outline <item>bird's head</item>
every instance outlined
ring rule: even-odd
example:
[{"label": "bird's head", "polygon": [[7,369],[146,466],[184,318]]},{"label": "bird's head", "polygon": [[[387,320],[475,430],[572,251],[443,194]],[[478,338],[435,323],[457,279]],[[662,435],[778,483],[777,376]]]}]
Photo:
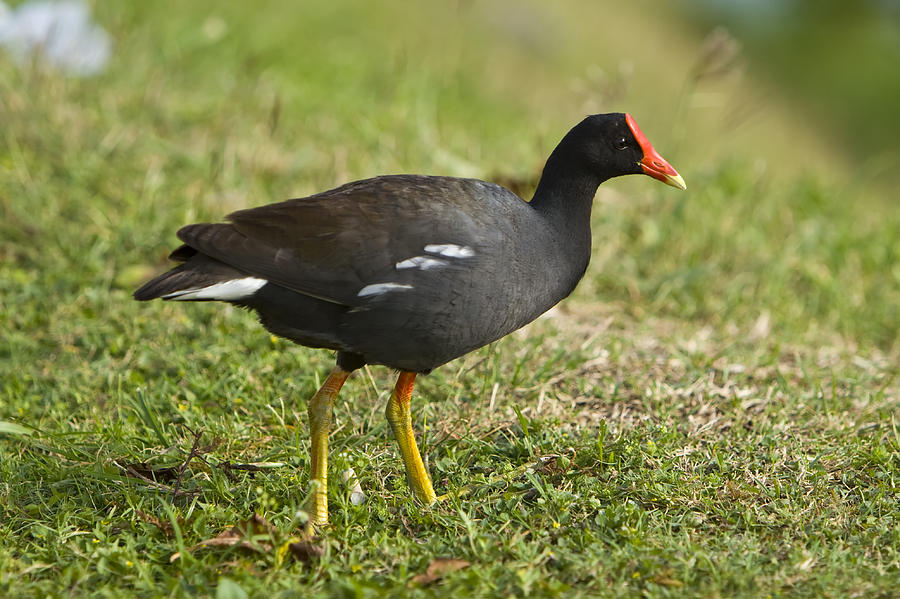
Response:
[{"label": "bird's head", "polygon": [[602,175],[602,179],[629,174],[645,174],[674,187],[684,190],[686,185],[683,179],[673,167],[655,150],[630,114],[622,113],[611,113],[588,116],[566,136],[571,137],[566,145],[576,152],[582,161],[588,161],[583,166],[596,173]]}]

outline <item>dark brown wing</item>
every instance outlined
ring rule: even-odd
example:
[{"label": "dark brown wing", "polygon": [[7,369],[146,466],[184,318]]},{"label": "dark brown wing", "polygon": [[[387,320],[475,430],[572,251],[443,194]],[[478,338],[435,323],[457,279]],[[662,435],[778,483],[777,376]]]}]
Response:
[{"label": "dark brown wing", "polygon": [[358,294],[367,286],[387,283],[408,284],[437,284],[441,279],[420,269],[397,269],[399,262],[428,254],[424,248],[444,244],[473,248],[475,254],[469,265],[477,261],[479,249],[499,233],[487,215],[498,213],[483,205],[497,200],[522,202],[512,194],[498,187],[467,179],[398,175],[358,181],[312,196],[235,212],[229,216],[230,223],[189,225],[179,231],[178,236],[184,243],[209,256],[249,274],[302,293],[349,306],[363,306],[368,300]]}]

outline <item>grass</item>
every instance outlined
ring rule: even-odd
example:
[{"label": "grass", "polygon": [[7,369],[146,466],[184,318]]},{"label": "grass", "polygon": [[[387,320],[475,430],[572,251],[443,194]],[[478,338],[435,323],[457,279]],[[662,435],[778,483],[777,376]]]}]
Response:
[{"label": "grass", "polygon": [[[97,6],[98,17],[116,37],[116,59],[99,79],[73,80],[0,57],[0,565],[0,596],[441,596],[454,592],[476,596],[893,596],[900,583],[898,368],[900,219],[882,192],[840,175],[855,168],[798,116],[791,115],[800,155],[822,158],[801,166],[781,144],[757,143],[784,129],[782,105],[725,134],[733,81],[690,82],[701,44],[640,4],[618,11],[609,25],[576,3],[528,7],[520,21],[501,18],[482,5],[447,7],[341,2],[302,11],[207,3]],[[531,326],[420,379],[414,413],[436,489],[450,499],[429,509],[412,502],[382,412],[393,374],[374,367],[352,377],[337,408],[332,459],[332,527],[312,543],[300,538],[308,459],[304,407],[333,358],[268,336],[247,313],[217,305],[136,304],[129,294],[145,277],[162,269],[179,225],[384,172],[425,172],[510,179],[528,187],[542,157],[583,113],[620,108],[632,111],[657,147],[684,175],[690,187],[683,195],[638,177],[609,183],[595,201],[593,262],[576,295]],[[623,54],[623,30],[657,41],[680,70],[660,66],[652,43]],[[357,507],[335,475],[352,466],[368,499]]]}]

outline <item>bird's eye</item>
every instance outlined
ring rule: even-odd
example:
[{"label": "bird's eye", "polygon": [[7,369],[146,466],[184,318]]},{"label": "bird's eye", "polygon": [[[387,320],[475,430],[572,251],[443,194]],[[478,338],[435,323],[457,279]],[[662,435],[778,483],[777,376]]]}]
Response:
[{"label": "bird's eye", "polygon": [[628,145],[627,139],[625,137],[621,137],[614,142],[614,147],[618,150],[624,150]]}]

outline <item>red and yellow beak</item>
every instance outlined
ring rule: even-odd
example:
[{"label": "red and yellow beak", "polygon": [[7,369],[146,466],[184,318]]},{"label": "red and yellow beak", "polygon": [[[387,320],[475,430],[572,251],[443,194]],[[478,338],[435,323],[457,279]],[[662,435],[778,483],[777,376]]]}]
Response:
[{"label": "red and yellow beak", "polygon": [[644,173],[662,182],[682,190],[686,190],[686,185],[683,179],[678,173],[652,146],[649,141],[640,129],[630,114],[626,114],[626,121],[634,136],[643,151],[643,159],[638,163],[642,168]]}]

